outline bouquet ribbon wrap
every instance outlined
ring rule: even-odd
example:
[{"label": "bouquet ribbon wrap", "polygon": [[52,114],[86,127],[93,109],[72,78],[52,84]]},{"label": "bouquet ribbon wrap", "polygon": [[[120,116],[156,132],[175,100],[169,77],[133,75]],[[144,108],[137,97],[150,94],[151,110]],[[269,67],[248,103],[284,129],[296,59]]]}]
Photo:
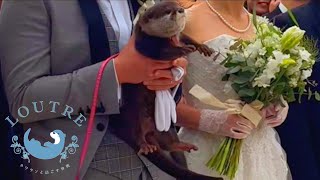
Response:
[{"label": "bouquet ribbon wrap", "polygon": [[263,103],[257,100],[249,104],[241,105],[238,100],[232,100],[232,99],[225,101],[227,102],[222,102],[217,98],[213,95],[198,85],[196,84],[190,89],[189,93],[198,99],[203,103],[211,106],[217,108],[225,110],[229,113],[232,114],[238,114],[244,117],[249,120],[257,127],[262,119],[262,117],[259,113],[258,111],[262,109],[263,105]]}]

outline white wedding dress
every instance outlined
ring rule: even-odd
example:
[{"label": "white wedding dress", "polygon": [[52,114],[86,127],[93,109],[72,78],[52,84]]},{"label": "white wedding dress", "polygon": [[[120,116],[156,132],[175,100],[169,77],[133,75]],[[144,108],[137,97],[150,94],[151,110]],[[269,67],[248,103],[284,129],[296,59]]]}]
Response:
[{"label": "white wedding dress", "polygon": [[[236,175],[235,180],[286,180],[291,178],[286,160],[286,156],[279,142],[278,135],[274,129],[265,125],[262,123],[259,127],[252,132],[243,142],[238,170]],[[222,35],[214,39],[205,42],[205,44],[217,51],[221,54],[215,62],[212,57],[205,57],[198,52],[194,52],[188,56],[189,63],[188,68],[188,74],[184,83],[184,88],[187,102],[197,108],[205,109],[214,109],[213,108],[203,104],[188,93],[188,92],[196,83],[217,97],[222,101],[229,99],[238,99],[230,84],[221,80],[226,68],[219,64],[223,60],[227,50],[233,42],[233,37],[226,35]],[[229,179],[220,175],[216,172],[206,167],[206,164],[211,157],[216,153],[224,137],[212,135],[204,132],[183,128],[179,131],[179,136],[182,141],[191,143],[197,146],[200,149],[186,154],[189,169],[198,173],[216,177],[224,177],[225,180]]]}]

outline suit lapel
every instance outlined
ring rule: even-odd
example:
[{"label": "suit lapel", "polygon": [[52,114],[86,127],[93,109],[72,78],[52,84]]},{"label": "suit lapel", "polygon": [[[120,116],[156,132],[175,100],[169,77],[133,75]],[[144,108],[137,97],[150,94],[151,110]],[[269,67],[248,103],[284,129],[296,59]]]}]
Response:
[{"label": "suit lapel", "polygon": [[139,5],[138,0],[128,0],[128,3],[131,5],[132,9],[133,12],[132,12],[134,16],[137,14],[139,7],[140,9],[140,3]]},{"label": "suit lapel", "polygon": [[106,58],[110,56],[110,50],[108,38],[107,33],[105,29],[105,25],[100,10],[98,3],[96,0],[78,0],[80,7],[82,13],[85,19],[88,26],[88,33],[90,46],[91,62],[94,64],[101,61],[105,60]]}]

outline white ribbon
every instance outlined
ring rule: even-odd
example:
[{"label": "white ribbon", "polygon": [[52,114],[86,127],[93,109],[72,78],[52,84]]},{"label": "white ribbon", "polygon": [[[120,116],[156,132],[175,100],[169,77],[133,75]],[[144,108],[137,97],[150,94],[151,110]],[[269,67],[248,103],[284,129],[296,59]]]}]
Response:
[{"label": "white ribbon", "polygon": [[[177,123],[176,104],[174,100],[174,97],[180,85],[180,84],[176,86],[172,92],[169,91],[171,90],[156,91],[155,106],[155,122],[157,130],[161,132],[163,131],[167,131],[170,129],[171,123]],[[184,73],[184,69],[180,67],[176,67],[171,70],[175,81],[178,81],[183,77]]]}]

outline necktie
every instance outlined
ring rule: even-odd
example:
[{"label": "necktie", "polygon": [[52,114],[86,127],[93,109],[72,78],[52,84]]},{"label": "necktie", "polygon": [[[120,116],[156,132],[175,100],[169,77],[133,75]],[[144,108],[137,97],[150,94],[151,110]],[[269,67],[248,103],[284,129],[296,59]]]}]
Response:
[{"label": "necktie", "polygon": [[98,62],[102,61],[109,57],[110,57],[110,50],[108,38],[107,33],[105,29],[105,25],[99,7],[98,2],[95,0],[78,0],[79,2],[80,8],[88,26],[88,31],[90,47],[91,61],[94,64]]}]

